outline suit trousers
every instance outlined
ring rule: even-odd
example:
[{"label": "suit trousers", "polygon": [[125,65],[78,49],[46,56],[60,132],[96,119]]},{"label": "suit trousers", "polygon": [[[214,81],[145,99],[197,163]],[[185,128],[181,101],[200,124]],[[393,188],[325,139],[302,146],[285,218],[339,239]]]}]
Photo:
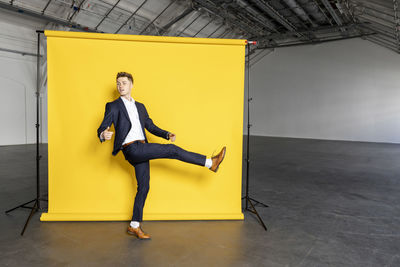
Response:
[{"label": "suit trousers", "polygon": [[143,214],[143,209],[149,190],[150,171],[149,168],[149,160],[161,158],[166,158],[175,159],[189,163],[204,166],[207,156],[185,150],[173,144],[144,143],[134,142],[122,150],[126,160],[132,165],[134,165],[137,182],[137,191],[134,202],[133,210],[132,221],[142,222]]}]

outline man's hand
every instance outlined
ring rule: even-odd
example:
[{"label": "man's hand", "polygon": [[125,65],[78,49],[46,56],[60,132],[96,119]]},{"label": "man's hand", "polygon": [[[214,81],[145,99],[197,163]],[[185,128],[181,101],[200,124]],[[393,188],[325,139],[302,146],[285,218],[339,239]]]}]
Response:
[{"label": "man's hand", "polygon": [[174,142],[176,138],[176,135],[172,133],[169,133],[169,140],[170,138],[171,142]]},{"label": "man's hand", "polygon": [[107,129],[102,132],[101,135],[102,139],[109,140],[112,138],[113,132],[109,131],[109,128],[111,127],[107,127]]}]

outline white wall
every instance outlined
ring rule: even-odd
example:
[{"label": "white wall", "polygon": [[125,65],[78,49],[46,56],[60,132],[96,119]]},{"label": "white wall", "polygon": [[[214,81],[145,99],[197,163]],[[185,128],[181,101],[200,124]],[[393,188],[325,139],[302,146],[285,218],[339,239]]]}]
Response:
[{"label": "white wall", "polygon": [[[325,139],[400,143],[400,55],[364,40],[358,39],[341,41],[311,46],[303,46],[277,49],[265,57],[251,68],[250,77],[250,95],[253,99],[250,111],[252,127],[251,135]],[[248,129],[244,128],[245,134]]]},{"label": "white wall", "polygon": [[[30,19],[25,19],[20,16],[6,12],[0,11],[0,120],[2,129],[0,132],[0,145],[23,144],[32,143],[36,142],[36,79],[36,57],[3,51],[1,49],[6,49],[22,51],[32,53],[36,53],[37,47],[37,37],[36,30],[42,30],[44,26],[43,23]],[[46,89],[40,96],[42,113],[40,121],[41,127],[40,136],[41,142],[47,142],[47,100]]]}]

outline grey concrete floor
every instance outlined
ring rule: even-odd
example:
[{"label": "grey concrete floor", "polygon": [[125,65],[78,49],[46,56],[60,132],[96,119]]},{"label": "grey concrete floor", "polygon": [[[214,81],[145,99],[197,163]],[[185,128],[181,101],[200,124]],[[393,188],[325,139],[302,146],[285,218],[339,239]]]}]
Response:
[{"label": "grey concrete floor", "polygon": [[[254,214],[245,211],[245,221],[152,221],[143,223],[143,229],[152,235],[152,241],[140,241],[126,234],[127,222],[39,222],[39,212],[34,215],[24,235],[19,236],[30,210],[18,209],[6,215],[4,211],[17,205],[35,198],[35,145],[7,146],[0,147],[0,178],[1,184],[0,207],[2,211],[0,215],[0,266],[208,266],[400,266],[400,145],[371,143],[259,137],[251,137],[250,193],[253,198],[269,205],[269,208],[256,206],[269,231],[264,231]],[[41,145],[42,153],[41,168],[43,197],[47,192],[47,145]]]}]

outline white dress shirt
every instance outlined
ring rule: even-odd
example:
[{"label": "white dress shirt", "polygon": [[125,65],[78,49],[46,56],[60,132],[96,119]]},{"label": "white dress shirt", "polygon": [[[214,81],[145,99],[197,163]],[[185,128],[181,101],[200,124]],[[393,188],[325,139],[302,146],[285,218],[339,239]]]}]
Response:
[{"label": "white dress shirt", "polygon": [[132,127],[131,128],[123,143],[123,145],[130,142],[138,140],[145,140],[144,134],[142,130],[138,112],[135,104],[135,100],[131,97],[130,96],[130,100],[125,99],[127,98],[121,97],[128,113]]}]

